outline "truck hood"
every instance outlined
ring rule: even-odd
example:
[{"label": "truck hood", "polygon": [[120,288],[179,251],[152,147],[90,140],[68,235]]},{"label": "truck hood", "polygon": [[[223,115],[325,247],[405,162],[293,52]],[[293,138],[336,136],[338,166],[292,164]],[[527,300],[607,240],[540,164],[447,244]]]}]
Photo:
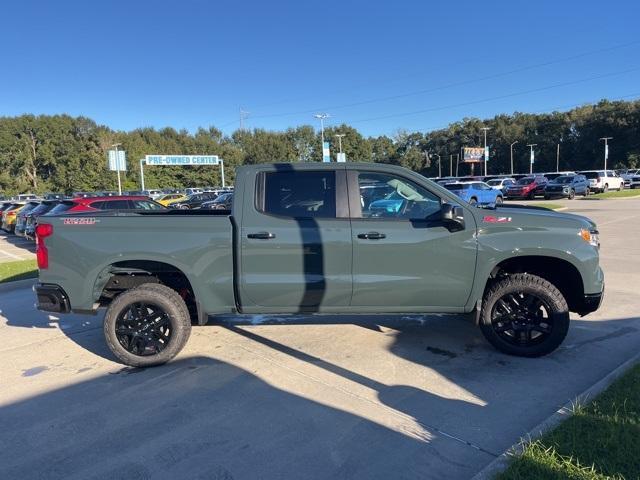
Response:
[{"label": "truck hood", "polygon": [[578,228],[596,228],[596,224],[589,218],[579,215],[553,211],[544,208],[520,206],[500,206],[495,209],[488,209],[480,210],[481,213],[480,218],[481,222],[487,223],[486,217],[495,217],[499,219],[506,217],[509,221],[503,220],[498,224],[503,222],[512,226],[521,226],[544,227],[563,226],[574,225]]}]

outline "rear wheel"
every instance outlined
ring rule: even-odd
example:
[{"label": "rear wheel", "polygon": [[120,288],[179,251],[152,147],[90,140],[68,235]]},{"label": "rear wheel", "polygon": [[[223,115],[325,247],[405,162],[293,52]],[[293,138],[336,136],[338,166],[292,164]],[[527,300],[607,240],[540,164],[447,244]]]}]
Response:
[{"label": "rear wheel", "polygon": [[624,183],[621,183],[618,189],[618,191],[623,191],[624,189]]},{"label": "rear wheel", "polygon": [[526,197],[530,200],[534,200],[535,198],[535,192],[533,191]]},{"label": "rear wheel", "polygon": [[605,193],[608,192],[609,188],[608,184],[605,184],[603,188],[603,192]]},{"label": "rear wheel", "polygon": [[571,189],[569,193],[569,197],[567,197],[571,200],[573,200],[575,197],[575,190],[573,189]]},{"label": "rear wheel", "polygon": [[585,194],[584,195],[585,197],[589,196],[591,192],[590,190],[591,189],[587,187],[585,190]]},{"label": "rear wheel", "polygon": [[111,303],[105,315],[104,330],[106,341],[113,354],[124,364],[135,367],[147,367],[166,363],[181,351],[190,336],[191,326],[189,312],[185,303],[177,292],[163,285],[147,283],[121,294]]},{"label": "rear wheel", "polygon": [[569,314],[566,300],[562,294],[554,285],[540,277],[528,274],[514,274],[496,282],[488,289],[483,300],[480,321],[481,330],[486,339],[497,349],[507,354],[526,357],[539,357],[554,351],[563,341],[568,331],[569,323]]}]

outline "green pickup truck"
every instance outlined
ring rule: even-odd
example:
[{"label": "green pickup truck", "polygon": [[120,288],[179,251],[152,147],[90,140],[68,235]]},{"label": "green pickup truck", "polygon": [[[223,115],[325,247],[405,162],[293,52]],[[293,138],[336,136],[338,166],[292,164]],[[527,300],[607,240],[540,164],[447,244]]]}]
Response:
[{"label": "green pickup truck", "polygon": [[232,210],[184,210],[94,213],[40,217],[37,229],[39,281],[35,288],[39,309],[51,312],[94,313],[107,306],[103,327],[108,345],[116,357],[129,366],[148,366],[166,363],[185,346],[193,323],[203,325],[216,314],[315,313],[352,314],[404,313],[470,313],[488,341],[503,353],[529,357],[545,355],[560,345],[568,332],[570,311],[584,316],[600,307],[605,281],[599,263],[599,241],[595,224],[587,218],[540,209],[516,207],[478,208],[465,203],[453,193],[414,172],[394,166],[370,163],[336,164],[301,163],[256,165],[238,168]]}]

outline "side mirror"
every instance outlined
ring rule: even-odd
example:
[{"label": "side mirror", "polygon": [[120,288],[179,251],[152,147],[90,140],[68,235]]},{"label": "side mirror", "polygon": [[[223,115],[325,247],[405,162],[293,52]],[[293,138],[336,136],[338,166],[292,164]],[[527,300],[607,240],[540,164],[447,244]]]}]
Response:
[{"label": "side mirror", "polygon": [[464,209],[460,206],[454,205],[446,203],[441,204],[441,219],[446,228],[450,231],[457,231],[465,229],[464,213]]}]

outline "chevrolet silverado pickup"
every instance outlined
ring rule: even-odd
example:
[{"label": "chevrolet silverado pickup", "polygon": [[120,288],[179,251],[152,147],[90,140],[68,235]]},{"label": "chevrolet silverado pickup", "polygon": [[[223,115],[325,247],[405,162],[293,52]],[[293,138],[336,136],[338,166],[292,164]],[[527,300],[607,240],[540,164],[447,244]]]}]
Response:
[{"label": "chevrolet silverado pickup", "polygon": [[[358,314],[399,313],[468,313],[490,343],[504,353],[532,358],[550,353],[561,344],[568,331],[571,311],[583,316],[598,309],[604,293],[604,276],[599,264],[599,243],[596,225],[587,218],[542,209],[509,207],[481,208],[470,205],[450,191],[416,173],[399,167],[372,163],[301,163],[245,166],[237,169],[232,210],[181,210],[61,214],[41,217],[36,231],[39,282],[35,287],[39,310],[61,313],[93,313],[105,306],[104,333],[109,348],[122,363],[137,367],[163,364],[175,356],[187,342],[193,324],[205,325],[212,316],[223,314],[307,313]],[[394,208],[378,208],[384,199],[392,199]]]}]

